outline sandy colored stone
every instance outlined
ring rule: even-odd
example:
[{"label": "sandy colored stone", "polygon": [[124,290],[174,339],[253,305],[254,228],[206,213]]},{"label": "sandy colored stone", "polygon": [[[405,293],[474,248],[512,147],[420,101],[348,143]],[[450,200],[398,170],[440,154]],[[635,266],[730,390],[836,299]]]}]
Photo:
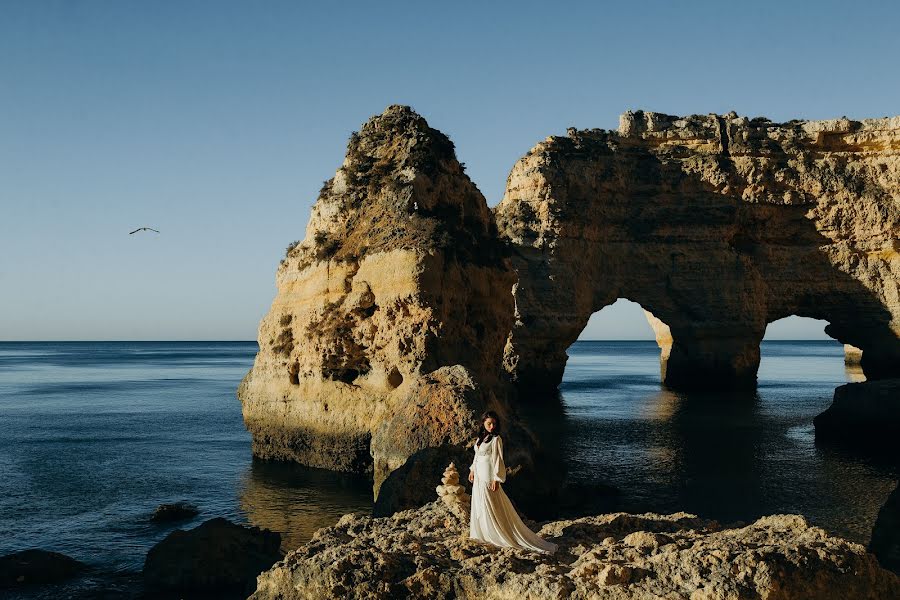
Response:
[{"label": "sandy colored stone", "polygon": [[539,530],[541,536],[560,545],[560,550],[552,556],[485,545],[467,540],[467,524],[454,516],[440,500],[418,509],[400,512],[388,518],[373,519],[359,514],[345,516],[333,527],[320,530],[311,541],[259,576],[253,600],[438,598],[507,599],[569,598],[574,599],[673,599],[794,600],[798,598],[871,600],[900,597],[900,578],[885,569],[861,546],[829,535],[795,515],[766,516],[745,527],[729,529],[685,513],[669,515],[616,513],[548,523]]},{"label": "sandy colored stone", "polygon": [[[487,204],[456,158],[452,142],[407,107],[392,106],[352,134],[343,166],[322,188],[302,241],[291,246],[276,275],[277,295],[259,327],[257,359],[238,389],[246,426],[252,435],[254,456],[292,460],[314,467],[374,474],[376,491],[385,478],[421,449],[460,445],[475,436],[481,411],[490,408],[508,414],[505,394],[498,394],[503,348],[512,325],[514,274]],[[433,491],[436,480],[424,489]]]},{"label": "sandy colored stone", "polygon": [[672,344],[664,378],[673,387],[753,386],[759,362],[759,345],[768,323],[792,315],[828,320],[828,335],[862,350],[861,364],[870,379],[900,374],[900,118],[777,123],[730,114],[681,117],[641,111],[623,114],[618,131],[569,129],[567,137],[550,136],[517,162],[509,175],[505,195],[495,212],[501,235],[515,246],[514,263],[519,276],[515,289],[517,321],[505,351],[505,367],[525,391],[539,395],[557,387],[565,367],[567,348],[575,341],[593,313],[621,298],[632,299],[652,314],[655,333],[667,330]]}]

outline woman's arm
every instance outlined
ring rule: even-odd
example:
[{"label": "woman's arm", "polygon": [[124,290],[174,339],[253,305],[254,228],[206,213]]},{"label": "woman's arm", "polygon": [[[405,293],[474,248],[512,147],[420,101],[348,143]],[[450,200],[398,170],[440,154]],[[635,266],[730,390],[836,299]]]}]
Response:
[{"label": "woman's arm", "polygon": [[493,476],[492,481],[496,481],[501,483],[505,482],[506,474],[506,469],[503,454],[502,438],[498,436],[494,439],[493,466]]}]

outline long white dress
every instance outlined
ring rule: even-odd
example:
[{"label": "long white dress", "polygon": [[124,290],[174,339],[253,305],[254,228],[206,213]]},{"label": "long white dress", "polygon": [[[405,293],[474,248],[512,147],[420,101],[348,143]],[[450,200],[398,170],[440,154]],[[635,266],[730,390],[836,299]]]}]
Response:
[{"label": "long white dress", "polygon": [[487,487],[491,481],[504,482],[506,474],[501,437],[493,436],[491,440],[481,444],[476,443],[474,460],[470,469],[474,475],[471,509],[470,530],[470,538],[502,547],[522,548],[542,552],[555,552],[558,546],[543,539],[529,529],[520,518],[500,485],[493,492]]}]

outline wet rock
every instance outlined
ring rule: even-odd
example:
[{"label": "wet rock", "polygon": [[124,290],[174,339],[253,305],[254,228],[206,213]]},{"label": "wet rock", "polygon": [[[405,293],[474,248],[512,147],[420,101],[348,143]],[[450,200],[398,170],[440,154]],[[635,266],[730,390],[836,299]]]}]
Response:
[{"label": "wet rock", "polygon": [[554,555],[494,547],[468,540],[466,522],[458,518],[441,500],[415,510],[403,511],[385,519],[346,514],[335,526],[318,531],[312,540],[260,575],[253,600],[331,599],[452,598],[591,598],[628,599],[660,598],[789,600],[798,598],[875,600],[900,597],[900,577],[880,567],[876,559],[861,546],[830,535],[795,515],[766,516],[745,527],[724,529],[714,522],[683,513],[669,515],[616,513],[546,523],[538,533],[561,547]]},{"label": "wet rock", "polygon": [[814,418],[817,440],[847,442],[855,443],[866,446],[879,446],[890,450],[893,457],[900,457],[900,379],[885,379],[880,380],[846,384],[836,388],[832,405],[825,411]]},{"label": "wet rock", "polygon": [[86,569],[86,564],[60,553],[38,549],[27,549],[0,557],[0,588],[8,588],[34,584],[56,583],[72,577]]},{"label": "wet rock", "polygon": [[152,548],[146,558],[143,570],[144,579],[148,587],[166,590],[203,592],[239,597],[252,593],[257,575],[281,558],[279,534],[259,528],[236,525],[223,518],[214,518],[191,530],[176,530]]},{"label": "wet rock", "polygon": [[150,520],[159,523],[166,523],[189,519],[199,514],[199,509],[195,506],[186,502],[179,502],[177,503],[161,504],[155,510]]}]

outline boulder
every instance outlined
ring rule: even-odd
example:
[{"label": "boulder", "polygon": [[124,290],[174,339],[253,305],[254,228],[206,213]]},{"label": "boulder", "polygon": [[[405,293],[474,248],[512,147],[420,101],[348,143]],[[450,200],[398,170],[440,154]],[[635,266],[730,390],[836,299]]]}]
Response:
[{"label": "boulder", "polygon": [[168,523],[192,518],[200,513],[199,509],[195,506],[186,502],[179,502],[158,505],[150,519],[150,520],[157,523]]},{"label": "boulder", "polygon": [[148,552],[143,569],[144,580],[148,588],[183,592],[188,591],[218,594],[224,596],[244,597],[253,592],[256,576],[281,558],[279,534],[264,529],[236,525],[223,518],[213,518],[190,530],[177,530],[171,533]]},{"label": "boulder", "polygon": [[816,440],[842,442],[871,447],[881,447],[890,450],[888,456],[897,461],[900,456],[900,379],[886,379],[857,383],[850,383],[835,388],[832,406],[814,418]]},{"label": "boulder", "polygon": [[896,573],[900,574],[900,484],[896,489],[891,493],[886,502],[880,510],[872,532],[872,537],[868,549],[877,556],[879,561],[884,568],[889,569]]},{"label": "boulder", "polygon": [[0,588],[8,588],[34,584],[57,583],[73,577],[87,568],[85,564],[61,553],[37,549],[29,549],[0,556]]}]

